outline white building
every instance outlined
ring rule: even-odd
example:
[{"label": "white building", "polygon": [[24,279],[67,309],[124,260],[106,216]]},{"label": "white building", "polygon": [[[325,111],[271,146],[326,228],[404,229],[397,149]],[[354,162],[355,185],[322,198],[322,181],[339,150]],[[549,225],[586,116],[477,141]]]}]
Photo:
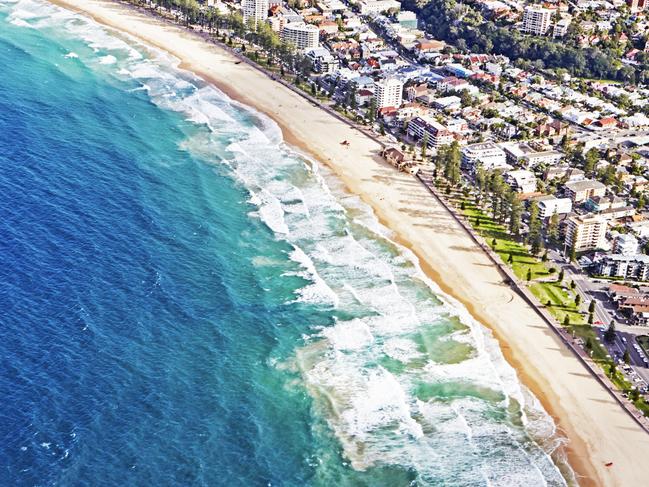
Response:
[{"label": "white building", "polygon": [[375,82],[375,92],[377,109],[389,107],[399,108],[401,106],[403,99],[403,83],[399,80],[395,78],[388,78],[386,79]]},{"label": "white building", "polygon": [[504,181],[508,184],[516,191],[520,193],[533,193],[536,189],[537,182],[534,173],[528,170],[513,170],[504,174]]},{"label": "white building", "polygon": [[576,251],[579,252],[606,247],[606,239],[605,237],[607,225],[607,221],[603,218],[599,216],[589,215],[583,216],[576,216],[568,218],[568,223],[566,231],[566,242],[568,249],[574,245]]},{"label": "white building", "polygon": [[552,195],[548,195],[537,199],[539,211],[539,215],[541,219],[548,218],[555,214],[561,215],[570,213],[572,210],[572,201],[568,198],[558,198]]},{"label": "white building", "polygon": [[523,26],[522,31],[537,35],[545,35],[548,31],[551,25],[551,19],[553,14],[553,10],[530,6],[525,9],[523,17]]},{"label": "white building", "polygon": [[610,277],[616,277],[624,279],[631,279],[644,281],[649,280],[649,255],[636,254],[631,256],[617,255],[608,255],[598,262],[597,274]]},{"label": "white building", "polygon": [[319,41],[319,30],[316,26],[299,22],[292,22],[285,25],[280,34],[281,38],[286,42],[293,44],[296,48],[301,50],[318,47]]},{"label": "white building", "polygon": [[639,253],[639,244],[637,239],[634,235],[630,234],[620,234],[615,238],[612,249],[614,254],[620,254],[626,256],[630,256],[635,255]]},{"label": "white building", "polygon": [[326,49],[322,47],[307,49],[305,53],[308,58],[312,60],[314,69],[317,73],[331,73],[336,71],[340,66],[339,60],[335,57]]},{"label": "white building", "polygon": [[472,172],[476,169],[479,163],[485,170],[504,168],[508,167],[506,156],[505,152],[499,146],[492,142],[481,143],[468,145],[462,148],[462,167]]},{"label": "white building", "polygon": [[243,19],[245,24],[251,22],[255,23],[264,21],[268,18],[269,0],[242,0],[243,14]]},{"label": "white building", "polygon": [[393,0],[364,0],[358,4],[360,14],[363,15],[379,14],[382,12],[387,11],[391,9],[400,9],[400,2]]}]

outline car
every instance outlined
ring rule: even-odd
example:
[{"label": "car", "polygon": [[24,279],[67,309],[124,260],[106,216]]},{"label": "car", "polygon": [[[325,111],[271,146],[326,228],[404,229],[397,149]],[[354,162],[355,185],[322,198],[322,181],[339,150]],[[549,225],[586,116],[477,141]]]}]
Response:
[{"label": "car", "polygon": [[625,343],[627,343],[627,341],[626,337],[622,337],[622,341]]}]

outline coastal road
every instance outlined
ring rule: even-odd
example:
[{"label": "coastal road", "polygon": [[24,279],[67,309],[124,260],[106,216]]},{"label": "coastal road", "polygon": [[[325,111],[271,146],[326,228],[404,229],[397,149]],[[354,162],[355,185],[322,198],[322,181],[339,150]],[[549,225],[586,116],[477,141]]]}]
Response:
[{"label": "coastal road", "polygon": [[603,338],[607,327],[596,327],[597,335],[601,342],[607,349],[610,355],[618,361],[622,360],[625,350],[629,350],[630,360],[630,364],[637,374],[641,378],[649,385],[649,359],[642,349],[638,350],[633,346],[636,344],[634,335],[626,332],[616,332],[616,336],[614,342],[608,342]]}]

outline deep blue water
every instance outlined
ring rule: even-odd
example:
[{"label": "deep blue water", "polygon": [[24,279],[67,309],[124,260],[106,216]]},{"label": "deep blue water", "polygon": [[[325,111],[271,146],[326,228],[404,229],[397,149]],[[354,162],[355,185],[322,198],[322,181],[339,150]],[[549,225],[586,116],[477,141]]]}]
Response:
[{"label": "deep blue water", "polygon": [[278,128],[186,73],[179,72],[167,56],[129,43],[91,22],[39,0],[0,0],[0,317],[0,486],[29,485],[246,485],[395,485],[561,485],[565,483],[547,454],[556,443],[552,422],[518,381],[488,333],[422,276],[410,254],[391,242],[370,211],[357,198],[344,194],[330,175],[319,176],[310,163],[283,146]]}]

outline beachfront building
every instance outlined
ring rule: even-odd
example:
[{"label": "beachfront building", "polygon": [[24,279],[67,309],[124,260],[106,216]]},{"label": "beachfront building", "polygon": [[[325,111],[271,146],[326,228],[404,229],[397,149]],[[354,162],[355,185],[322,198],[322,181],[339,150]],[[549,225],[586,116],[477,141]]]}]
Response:
[{"label": "beachfront building", "polygon": [[423,140],[425,136],[428,136],[428,147],[432,149],[436,149],[444,145],[449,145],[455,140],[452,132],[447,129],[446,127],[430,117],[420,116],[412,119],[408,125],[407,134],[417,140]]},{"label": "beachfront building", "polygon": [[383,108],[391,107],[398,108],[401,106],[403,99],[403,83],[399,80],[395,78],[386,78],[388,79],[380,80],[374,83],[374,89],[376,100],[376,106],[379,110]]},{"label": "beachfront building", "polygon": [[504,181],[515,191],[521,193],[533,193],[536,189],[537,183],[535,174],[528,170],[514,170],[503,173]]},{"label": "beachfront building", "polygon": [[596,273],[602,276],[645,281],[649,280],[649,255],[638,254],[630,256],[615,254],[603,257],[597,264]]},{"label": "beachfront building", "polygon": [[462,148],[461,152],[462,156],[462,168],[470,172],[475,172],[479,164],[482,168],[486,170],[509,168],[507,161],[505,152],[499,146],[492,142],[481,143],[468,145]]},{"label": "beachfront building", "polygon": [[281,38],[286,42],[292,44],[299,50],[314,48],[318,47],[319,41],[319,29],[314,25],[306,24],[302,22],[292,22],[285,25],[280,34]]},{"label": "beachfront building", "polygon": [[555,214],[561,215],[564,214],[569,214],[572,210],[572,201],[568,198],[558,198],[553,195],[545,195],[534,200],[538,202],[539,216],[542,219],[548,218]]},{"label": "beachfront building", "polygon": [[565,184],[565,192],[567,197],[571,198],[574,204],[580,204],[586,201],[590,198],[604,196],[606,192],[606,186],[601,182],[593,180],[583,180]]},{"label": "beachfront building", "polygon": [[551,25],[551,21],[554,10],[532,6],[525,7],[523,18],[523,24],[522,31],[536,35],[545,35],[548,31]]},{"label": "beachfront building", "polygon": [[567,222],[566,235],[565,241],[568,248],[574,247],[576,252],[580,252],[606,247],[606,239],[605,237],[607,225],[607,220],[600,216],[588,215],[582,216],[574,216],[569,218]]},{"label": "beachfront building", "polygon": [[322,47],[318,47],[314,48],[308,49],[305,52],[306,56],[312,61],[314,70],[319,73],[332,73],[339,69],[340,65],[338,58],[334,57],[328,50]]},{"label": "beachfront building", "polygon": [[515,142],[504,145],[504,149],[509,163],[525,167],[535,167],[543,164],[549,167],[553,166],[559,163],[564,156],[562,152],[552,150],[542,151],[538,151],[526,143]]},{"label": "beachfront building", "polygon": [[253,23],[254,24],[265,21],[268,17],[269,5],[269,0],[243,0],[242,4],[243,10],[243,19],[245,24]]}]

